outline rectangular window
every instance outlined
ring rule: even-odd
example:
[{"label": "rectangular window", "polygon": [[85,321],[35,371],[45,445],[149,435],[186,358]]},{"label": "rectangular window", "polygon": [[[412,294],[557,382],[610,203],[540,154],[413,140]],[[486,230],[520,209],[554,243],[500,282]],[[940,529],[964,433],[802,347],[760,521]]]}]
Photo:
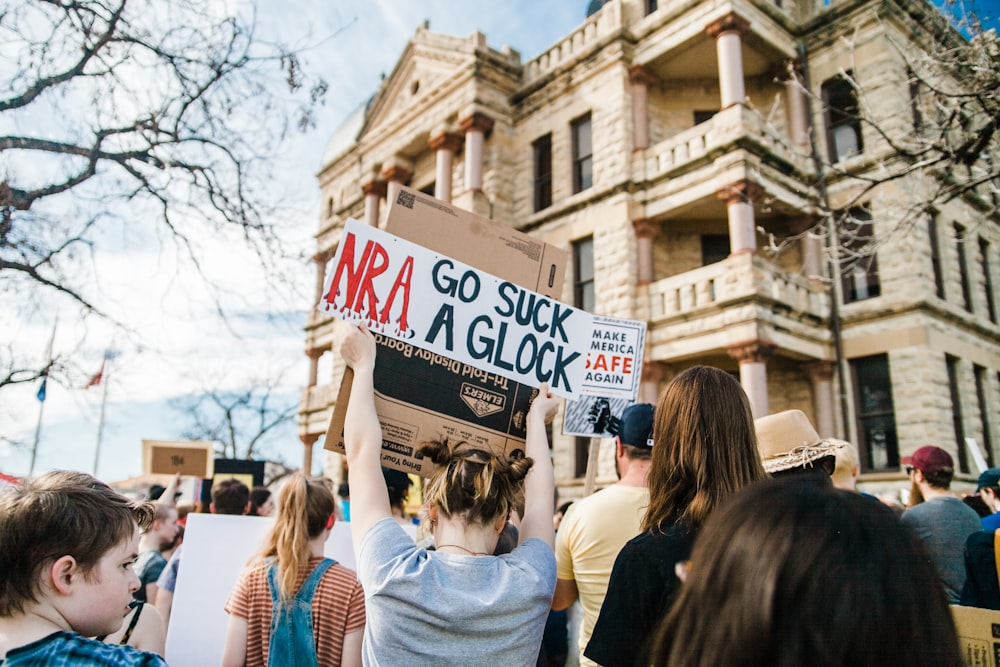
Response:
[{"label": "rectangular window", "polygon": [[534,211],[540,211],[552,205],[552,138],[551,133],[538,138],[532,145],[533,151],[534,177]]},{"label": "rectangular window", "polygon": [[986,368],[974,364],[974,377],[976,386],[977,398],[981,422],[982,438],[980,444],[985,451],[987,464],[990,468],[994,466],[993,458],[992,436],[989,418],[990,409],[987,398],[987,381]]},{"label": "rectangular window", "polygon": [[860,457],[863,471],[895,470],[899,468],[899,455],[888,356],[881,354],[852,360],[850,364],[854,382]]},{"label": "rectangular window", "polygon": [[646,0],[645,5],[645,10],[646,16],[656,11],[658,7],[658,0]]},{"label": "rectangular window", "polygon": [[950,355],[945,355],[953,418],[953,427],[958,451],[959,467],[960,472],[969,472],[966,450],[964,426],[962,411],[961,394],[959,384],[959,359]]},{"label": "rectangular window", "polygon": [[594,312],[596,301],[594,278],[594,246],[593,237],[591,236],[579,240],[573,243],[574,296],[574,306],[588,312]]},{"label": "rectangular window", "polygon": [[840,267],[844,304],[880,296],[880,289],[877,256],[874,245],[874,235],[870,212],[864,207],[857,207],[849,210],[841,219],[839,224],[841,261]]},{"label": "rectangular window", "polygon": [[[826,122],[826,137],[830,162],[834,163],[851,156],[860,154],[863,150],[861,126],[855,92],[848,78],[838,77],[825,81],[820,87],[825,110]],[[847,77],[851,77],[851,72],[847,72]]]},{"label": "rectangular window", "polygon": [[961,225],[955,223],[954,227],[955,241],[963,303],[964,307],[967,311],[972,312],[971,286],[965,249],[965,245],[966,229]]},{"label": "rectangular window", "polygon": [[943,299],[945,298],[943,275],[941,267],[940,250],[936,217],[933,213],[928,221],[928,228],[930,251],[935,288],[937,297]]},{"label": "rectangular window", "polygon": [[571,125],[573,160],[573,192],[577,193],[590,188],[593,183],[593,167],[591,125],[591,113],[587,114],[573,121]]},{"label": "rectangular window", "polygon": [[591,438],[577,436],[574,440],[575,442],[575,466],[574,473],[576,478],[585,477],[589,458],[589,450]]},{"label": "rectangular window", "polygon": [[728,235],[716,234],[707,234],[701,236],[702,257],[702,265],[706,266],[726,259],[731,254],[730,245],[730,239]]},{"label": "rectangular window", "polygon": [[990,257],[991,249],[990,243],[985,238],[979,238],[979,255],[980,267],[983,277],[983,284],[986,304],[990,321],[996,323],[997,319],[992,281]]}]

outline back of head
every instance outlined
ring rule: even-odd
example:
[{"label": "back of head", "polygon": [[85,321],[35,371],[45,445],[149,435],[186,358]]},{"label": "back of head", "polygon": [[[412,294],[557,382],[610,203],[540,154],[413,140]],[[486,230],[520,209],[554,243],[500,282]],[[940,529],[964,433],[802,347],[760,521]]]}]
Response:
[{"label": "back of head", "polygon": [[867,665],[960,666],[957,637],[943,588],[921,541],[886,506],[860,495],[786,477],[757,483],[729,500],[706,523],[696,541],[687,578],[676,603],[662,625],[655,649],[656,663],[680,667],[736,663],[752,666],[823,664],[832,666]]},{"label": "back of head", "polygon": [[67,471],[55,471],[25,481],[23,485],[9,488],[0,494],[0,617],[23,613],[25,605],[38,600],[40,574],[44,568],[63,556],[72,556],[86,575],[105,554],[123,542],[133,538],[137,526],[144,531],[152,525],[154,508],[148,503],[134,503],[91,475]]},{"label": "back of head", "polygon": [[650,504],[643,521],[643,530],[666,526],[671,521],[682,520],[699,526],[712,510],[727,497],[747,484],[766,476],[761,465],[749,402],[741,386],[730,374],[712,367],[694,366],[675,377],[662,392],[655,410],[654,441],[649,477]]},{"label": "back of head", "polygon": [[310,558],[309,541],[319,536],[330,524],[335,504],[331,482],[324,478],[307,478],[300,473],[294,473],[283,484],[278,497],[278,508],[273,526],[261,555],[265,558],[274,558],[278,566],[278,582],[282,598],[288,600],[294,596],[296,580],[300,569],[306,566]]},{"label": "back of head", "polygon": [[623,411],[619,420],[618,437],[625,455],[631,460],[650,460],[652,453],[653,440],[652,438],[654,418],[654,406],[647,403],[638,403],[629,406]]},{"label": "back of head", "polygon": [[250,511],[247,513],[252,516],[258,516],[258,508],[265,504],[272,494],[272,492],[265,486],[255,486],[249,493]]},{"label": "back of head", "polygon": [[523,457],[516,459],[498,457],[487,451],[473,448],[463,440],[453,446],[446,440],[423,443],[418,451],[434,463],[435,468],[430,481],[424,491],[424,502],[429,507],[435,507],[447,517],[461,517],[470,522],[485,525],[499,517],[507,518],[512,510],[522,503],[524,478],[534,462],[531,458]]},{"label": "back of head", "polygon": [[211,494],[213,513],[227,515],[242,515],[246,513],[250,497],[248,487],[237,479],[233,478],[223,480],[212,485]]},{"label": "back of head", "polygon": [[390,505],[397,508],[402,509],[408,494],[411,483],[409,476],[405,472],[383,467],[382,472],[386,484]]},{"label": "back of head", "polygon": [[949,489],[954,473],[954,463],[950,454],[945,450],[939,447],[931,445],[927,445],[916,449],[911,458],[911,464],[913,468],[920,470],[928,485],[934,488],[944,490]]}]

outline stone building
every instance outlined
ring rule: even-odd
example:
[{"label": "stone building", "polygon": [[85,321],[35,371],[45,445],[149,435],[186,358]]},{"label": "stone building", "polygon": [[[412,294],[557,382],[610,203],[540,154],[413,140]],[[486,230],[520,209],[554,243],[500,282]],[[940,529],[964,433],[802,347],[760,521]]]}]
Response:
[{"label": "stone building", "polygon": [[[379,90],[332,137],[319,176],[323,205],[317,238],[317,297],[347,217],[382,225],[387,193],[399,182],[533,234],[572,253],[563,300],[600,314],[648,321],[641,400],[653,402],[665,381],[693,364],[707,364],[737,373],[757,416],[791,408],[804,409],[821,434],[857,442],[868,489],[903,482],[902,459],[922,444],[936,443],[951,451],[968,477],[977,471],[965,438],[974,438],[991,464],[1000,433],[1000,336],[993,285],[1000,279],[1000,229],[996,212],[971,193],[929,214],[906,209],[930,176],[918,173],[865,191],[858,176],[883,173],[896,162],[887,138],[919,134],[919,113],[908,74],[912,55],[932,50],[931,25],[943,40],[961,39],[926,0],[593,0],[582,24],[530,62],[510,47],[491,48],[483,34],[449,37],[420,26]],[[335,355],[334,321],[311,311],[306,330],[306,351],[313,364],[300,409],[300,433],[307,455],[325,431],[342,370]],[[553,450],[557,482],[567,498],[578,494],[587,465],[588,440],[561,435],[557,417]],[[598,483],[614,481],[611,447],[601,449]],[[331,454],[327,472],[339,479],[341,462]]]}]

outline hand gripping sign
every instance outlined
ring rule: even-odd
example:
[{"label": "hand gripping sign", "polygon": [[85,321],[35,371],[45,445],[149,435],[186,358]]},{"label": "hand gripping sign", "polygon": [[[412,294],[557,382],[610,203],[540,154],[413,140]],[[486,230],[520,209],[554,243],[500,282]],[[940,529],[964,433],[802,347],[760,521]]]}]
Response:
[{"label": "hand gripping sign", "polygon": [[354,220],[348,220],[318,310],[350,322],[365,322],[373,331],[530,386],[548,381],[554,394],[569,398],[585,395],[634,398],[638,388],[645,331],[645,323],[599,317],[546,297]]}]

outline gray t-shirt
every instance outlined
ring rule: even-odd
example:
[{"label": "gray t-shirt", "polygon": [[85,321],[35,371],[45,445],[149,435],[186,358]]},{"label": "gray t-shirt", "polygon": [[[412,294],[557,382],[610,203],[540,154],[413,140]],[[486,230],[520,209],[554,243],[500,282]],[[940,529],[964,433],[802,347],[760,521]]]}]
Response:
[{"label": "gray t-shirt", "polygon": [[967,537],[981,529],[981,522],[977,513],[956,497],[941,497],[928,500],[905,511],[902,516],[902,522],[912,528],[923,541],[939,573],[950,603],[958,604],[960,596],[966,577],[964,557],[964,549]]},{"label": "gray t-shirt", "polygon": [[359,579],[365,591],[367,620],[364,632],[363,661],[365,666],[434,665],[448,664],[491,667],[535,664],[557,577],[553,550],[541,540],[531,538],[504,556],[463,556],[431,551],[418,547],[390,516],[374,524],[362,539],[357,558]]}]

